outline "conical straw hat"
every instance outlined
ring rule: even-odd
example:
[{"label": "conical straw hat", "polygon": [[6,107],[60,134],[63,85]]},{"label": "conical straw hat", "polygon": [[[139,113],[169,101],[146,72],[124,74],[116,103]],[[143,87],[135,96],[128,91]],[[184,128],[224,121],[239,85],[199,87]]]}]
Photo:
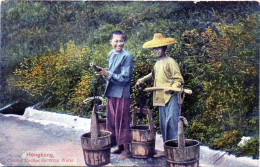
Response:
[{"label": "conical straw hat", "polygon": [[151,48],[165,46],[175,43],[176,43],[176,40],[173,38],[165,38],[161,33],[157,33],[155,34],[154,35],[153,40],[149,41],[145,43],[144,42],[143,48]]}]

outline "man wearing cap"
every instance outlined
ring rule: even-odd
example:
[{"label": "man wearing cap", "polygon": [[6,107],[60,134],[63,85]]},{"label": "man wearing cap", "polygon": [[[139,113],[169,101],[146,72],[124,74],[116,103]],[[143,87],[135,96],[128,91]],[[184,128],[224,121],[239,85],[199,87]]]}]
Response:
[{"label": "man wearing cap", "polygon": [[[155,87],[174,87],[183,88],[184,81],[177,63],[174,59],[166,55],[167,46],[176,42],[175,38],[166,38],[160,33],[156,33],[158,34],[154,34],[153,40],[144,43],[143,48],[152,48],[154,54],[157,58],[157,61],[151,73],[138,80],[135,86],[138,87],[143,83],[148,82],[153,82]],[[159,106],[159,114],[160,126],[163,139],[164,142],[173,139],[177,139],[178,131],[178,122],[180,111],[180,106],[178,100],[178,92],[173,92],[169,90],[155,90],[153,93],[153,106]],[[153,156],[158,157],[165,156],[165,152],[163,151]]]}]

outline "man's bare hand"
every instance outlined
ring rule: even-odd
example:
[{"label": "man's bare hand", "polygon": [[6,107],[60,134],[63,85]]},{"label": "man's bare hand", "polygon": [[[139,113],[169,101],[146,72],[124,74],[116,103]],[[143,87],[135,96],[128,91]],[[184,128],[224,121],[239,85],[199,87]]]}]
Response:
[{"label": "man's bare hand", "polygon": [[100,67],[99,67],[101,71],[95,73],[98,74],[99,74],[107,77],[108,75],[108,71]]},{"label": "man's bare hand", "polygon": [[138,89],[141,85],[141,83],[137,81],[135,85],[135,88]]}]

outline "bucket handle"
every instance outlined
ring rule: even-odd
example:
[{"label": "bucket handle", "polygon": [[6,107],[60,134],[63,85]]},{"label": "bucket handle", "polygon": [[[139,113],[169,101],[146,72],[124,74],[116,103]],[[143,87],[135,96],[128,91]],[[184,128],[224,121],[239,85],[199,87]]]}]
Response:
[{"label": "bucket handle", "polygon": [[135,107],[133,113],[132,124],[133,126],[137,126],[137,114],[139,113],[143,113],[147,115],[148,117],[149,130],[153,133],[150,134],[153,134],[154,129],[155,131],[153,117],[150,109],[146,108],[143,108],[142,110],[139,108]]},{"label": "bucket handle", "polygon": [[[185,138],[183,124],[188,125],[188,122],[186,118],[182,116],[179,116],[178,129],[178,147],[179,151],[184,151],[185,145]],[[184,155],[183,153],[182,155]]]},{"label": "bucket handle", "polygon": [[97,141],[97,140],[101,133],[98,125],[98,114],[96,113],[97,107],[95,104],[92,111],[91,124],[91,143],[92,147],[94,147],[98,144]]}]

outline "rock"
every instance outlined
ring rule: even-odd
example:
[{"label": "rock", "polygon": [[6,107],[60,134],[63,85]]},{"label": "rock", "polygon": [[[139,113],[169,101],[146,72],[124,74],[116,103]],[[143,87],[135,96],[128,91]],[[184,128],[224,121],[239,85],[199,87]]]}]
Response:
[{"label": "rock", "polygon": [[252,137],[248,137],[244,136],[241,138],[241,140],[238,144],[239,147],[243,147],[248,141],[252,139]]}]

